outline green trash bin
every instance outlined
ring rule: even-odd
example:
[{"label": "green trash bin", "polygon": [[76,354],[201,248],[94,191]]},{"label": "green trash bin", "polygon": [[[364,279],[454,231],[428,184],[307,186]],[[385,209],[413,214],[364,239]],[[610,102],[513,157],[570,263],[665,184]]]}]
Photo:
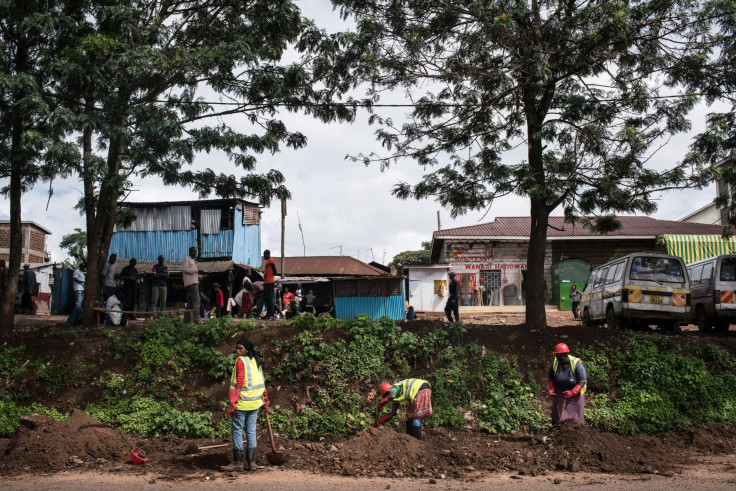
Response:
[{"label": "green trash bin", "polygon": [[561,311],[571,311],[572,307],[572,302],[569,295],[571,286],[575,284],[578,290],[582,292],[590,274],[590,265],[589,261],[582,259],[565,259],[552,266],[553,294],[554,304],[558,306]]}]

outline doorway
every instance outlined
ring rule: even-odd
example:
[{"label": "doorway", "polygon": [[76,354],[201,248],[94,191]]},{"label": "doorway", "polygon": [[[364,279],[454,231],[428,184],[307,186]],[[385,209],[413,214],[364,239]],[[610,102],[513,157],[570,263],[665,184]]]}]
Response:
[{"label": "doorway", "polygon": [[492,305],[496,306],[499,305],[500,293],[502,282],[502,277],[501,270],[485,270],[481,272],[481,276],[485,289],[483,303],[485,305]]}]

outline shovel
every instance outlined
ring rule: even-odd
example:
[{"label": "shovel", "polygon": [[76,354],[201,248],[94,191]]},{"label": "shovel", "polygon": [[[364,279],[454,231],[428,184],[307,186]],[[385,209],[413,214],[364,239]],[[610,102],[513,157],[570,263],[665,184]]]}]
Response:
[{"label": "shovel", "polygon": [[266,454],[268,462],[272,465],[280,465],[286,463],[286,457],[284,451],[277,451],[275,445],[274,439],[269,416],[269,412],[265,412],[272,450],[273,451]]},{"label": "shovel", "polygon": [[184,452],[187,454],[195,454],[201,451],[214,448],[219,448],[232,445],[230,443],[220,444],[200,447],[195,443],[190,443]]}]

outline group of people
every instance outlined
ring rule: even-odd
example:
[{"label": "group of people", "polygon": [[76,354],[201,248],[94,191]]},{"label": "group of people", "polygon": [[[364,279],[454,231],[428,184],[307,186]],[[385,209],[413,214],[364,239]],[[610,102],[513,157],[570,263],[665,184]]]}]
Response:
[{"label": "group of people", "polygon": [[[256,436],[256,420],[261,407],[266,413],[270,413],[270,404],[266,390],[262,363],[253,343],[247,338],[242,338],[236,343],[235,351],[238,356],[230,378],[229,400],[226,414],[231,420],[232,452],[232,463],[221,467],[222,471],[256,470],[255,453],[257,447]],[[568,346],[561,342],[555,348],[548,375],[549,394],[552,399],[552,424],[568,419],[584,424],[584,405],[587,386],[587,375],[582,362],[571,354]],[[410,378],[391,383],[383,383],[380,387],[375,419],[371,426],[377,428],[383,426],[393,418],[401,407],[406,407],[405,430],[407,434],[422,441],[422,419],[432,415],[432,388],[428,381],[417,378]],[[390,404],[391,408],[388,413],[381,415],[383,408]],[[242,437],[245,431],[245,443]]]}]

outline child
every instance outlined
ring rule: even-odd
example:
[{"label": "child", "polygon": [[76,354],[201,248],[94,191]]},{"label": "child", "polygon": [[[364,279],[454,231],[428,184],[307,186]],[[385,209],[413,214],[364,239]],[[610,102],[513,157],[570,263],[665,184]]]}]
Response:
[{"label": "child", "polygon": [[416,320],[416,313],[413,307],[414,306],[409,306],[406,315],[406,320],[408,321],[412,321]]},{"label": "child", "polygon": [[222,316],[222,309],[224,306],[224,299],[223,294],[218,283],[213,283],[214,297],[214,306],[215,314],[218,318]]}]

